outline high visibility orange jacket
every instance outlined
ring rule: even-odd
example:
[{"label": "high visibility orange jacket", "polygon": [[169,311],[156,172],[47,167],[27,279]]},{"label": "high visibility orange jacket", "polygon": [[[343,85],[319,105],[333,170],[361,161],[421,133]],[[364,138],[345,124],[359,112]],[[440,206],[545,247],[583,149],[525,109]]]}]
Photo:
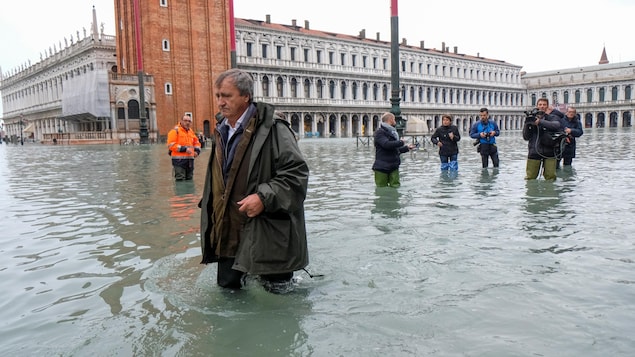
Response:
[{"label": "high visibility orange jacket", "polygon": [[[194,152],[200,152],[201,145],[193,129],[188,130],[184,128],[179,124],[168,133],[167,144],[173,158],[180,159],[194,158]],[[187,152],[187,148],[192,148],[193,150],[191,154]]]}]

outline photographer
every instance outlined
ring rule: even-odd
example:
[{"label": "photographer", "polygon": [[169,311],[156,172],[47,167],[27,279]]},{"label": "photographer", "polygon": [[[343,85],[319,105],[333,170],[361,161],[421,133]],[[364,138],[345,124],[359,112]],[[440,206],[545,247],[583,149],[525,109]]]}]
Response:
[{"label": "photographer", "polygon": [[560,119],[554,112],[560,113],[549,107],[548,99],[544,98],[540,98],[537,102],[537,107],[530,112],[526,112],[527,117],[523,129],[523,139],[528,141],[528,157],[526,165],[526,175],[525,179],[529,180],[538,178],[542,165],[543,175],[546,180],[556,180],[556,158],[559,154],[559,147],[560,141],[556,139],[557,133],[563,130]]},{"label": "photographer", "polygon": [[[571,167],[573,159],[576,157],[576,138],[577,138],[583,135],[583,128],[578,115],[577,116],[577,111],[574,107],[570,106],[567,109],[564,120],[562,122],[564,127],[564,131],[568,136],[568,144],[566,145],[562,154],[563,164],[566,167]],[[561,160],[557,160],[557,169],[559,165],[560,161]]]},{"label": "photographer", "polygon": [[431,142],[439,148],[439,153],[441,164],[441,171],[458,171],[458,155],[459,151],[457,142],[460,141],[460,134],[456,125],[452,125],[452,117],[448,114],[444,114],[442,117],[442,126],[438,127],[432,135],[431,138]]},{"label": "photographer", "polygon": [[480,108],[480,120],[472,125],[470,132],[470,137],[477,140],[474,145],[478,145],[477,150],[481,155],[483,168],[487,168],[489,159],[490,157],[495,168],[499,167],[499,160],[495,137],[500,135],[500,131],[498,126],[494,120],[489,119],[489,113],[487,108]]}]

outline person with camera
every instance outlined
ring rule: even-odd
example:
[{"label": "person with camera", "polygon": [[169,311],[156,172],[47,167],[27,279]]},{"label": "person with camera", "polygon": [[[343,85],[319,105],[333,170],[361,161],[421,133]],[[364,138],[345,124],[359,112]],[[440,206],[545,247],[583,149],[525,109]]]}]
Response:
[{"label": "person with camera", "polygon": [[488,168],[489,159],[490,157],[495,168],[499,167],[499,160],[495,137],[500,135],[500,131],[498,126],[494,120],[490,119],[488,109],[486,108],[480,108],[480,120],[472,125],[470,132],[470,137],[476,140],[474,144],[477,148],[477,152],[481,154],[483,168]]},{"label": "person with camera", "polygon": [[[567,144],[562,153],[563,165],[571,167],[573,158],[576,156],[576,138],[577,138],[583,135],[583,131],[581,122],[577,114],[577,110],[571,106],[567,108],[564,120],[562,122],[564,128],[564,132],[567,136]],[[560,160],[557,160],[557,168],[559,168]]]},{"label": "person with camera", "polygon": [[549,107],[549,103],[547,98],[540,98],[537,102],[537,107],[530,112],[526,112],[526,120],[523,129],[523,139],[528,141],[528,156],[526,166],[526,180],[536,179],[539,175],[542,166],[543,176],[546,180],[556,180],[556,158],[559,157],[562,137],[561,133],[563,129],[561,119],[555,114],[553,109]]},{"label": "person with camera", "polygon": [[431,142],[439,148],[439,154],[441,162],[441,171],[458,171],[458,155],[459,151],[457,142],[461,139],[460,134],[456,125],[452,125],[452,117],[448,114],[444,114],[442,117],[442,126],[438,127],[432,135],[431,138]]},{"label": "person with camera", "polygon": [[387,112],[382,115],[380,125],[374,133],[374,142],[376,154],[372,169],[374,172],[374,178],[377,187],[399,187],[400,183],[399,168],[401,161],[400,155],[416,148],[415,144],[406,144],[402,138],[401,140],[395,128],[396,124],[396,119],[394,114]]}]

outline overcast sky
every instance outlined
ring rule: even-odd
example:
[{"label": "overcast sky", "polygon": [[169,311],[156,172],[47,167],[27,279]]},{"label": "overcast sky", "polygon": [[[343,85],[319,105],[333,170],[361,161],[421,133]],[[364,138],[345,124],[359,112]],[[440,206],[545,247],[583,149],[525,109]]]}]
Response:
[{"label": "overcast sky", "polygon": [[[635,0],[605,0],[601,2],[585,0],[534,0],[530,1],[488,0],[447,0],[443,1],[399,0],[399,39],[406,38],[408,44],[417,46],[424,40],[426,48],[441,48],[443,42],[452,49],[457,46],[458,52],[495,59],[522,66],[524,71],[531,72],[598,65],[604,45],[610,63],[635,61],[635,48],[633,44]],[[105,32],[114,36],[114,0],[24,0],[20,1],[3,1],[0,13],[0,65],[3,73],[30,61],[36,63],[44,51],[64,43],[64,38],[76,37],[76,31],[90,30],[93,4],[97,10],[98,24],[104,23]],[[272,22],[290,24],[294,18],[300,26],[308,19],[312,29],[355,35],[365,28],[367,37],[374,39],[378,31],[382,40],[390,40],[390,0],[234,0],[235,17],[264,20],[267,14],[271,15]]]}]

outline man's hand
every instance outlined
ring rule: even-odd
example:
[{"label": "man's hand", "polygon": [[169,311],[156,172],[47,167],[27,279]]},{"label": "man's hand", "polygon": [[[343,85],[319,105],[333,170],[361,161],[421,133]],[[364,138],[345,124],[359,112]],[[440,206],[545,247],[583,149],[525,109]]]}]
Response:
[{"label": "man's hand", "polygon": [[257,194],[251,194],[236,203],[239,205],[239,211],[244,213],[250,218],[254,217],[258,215],[264,211],[264,205],[260,198]]}]

